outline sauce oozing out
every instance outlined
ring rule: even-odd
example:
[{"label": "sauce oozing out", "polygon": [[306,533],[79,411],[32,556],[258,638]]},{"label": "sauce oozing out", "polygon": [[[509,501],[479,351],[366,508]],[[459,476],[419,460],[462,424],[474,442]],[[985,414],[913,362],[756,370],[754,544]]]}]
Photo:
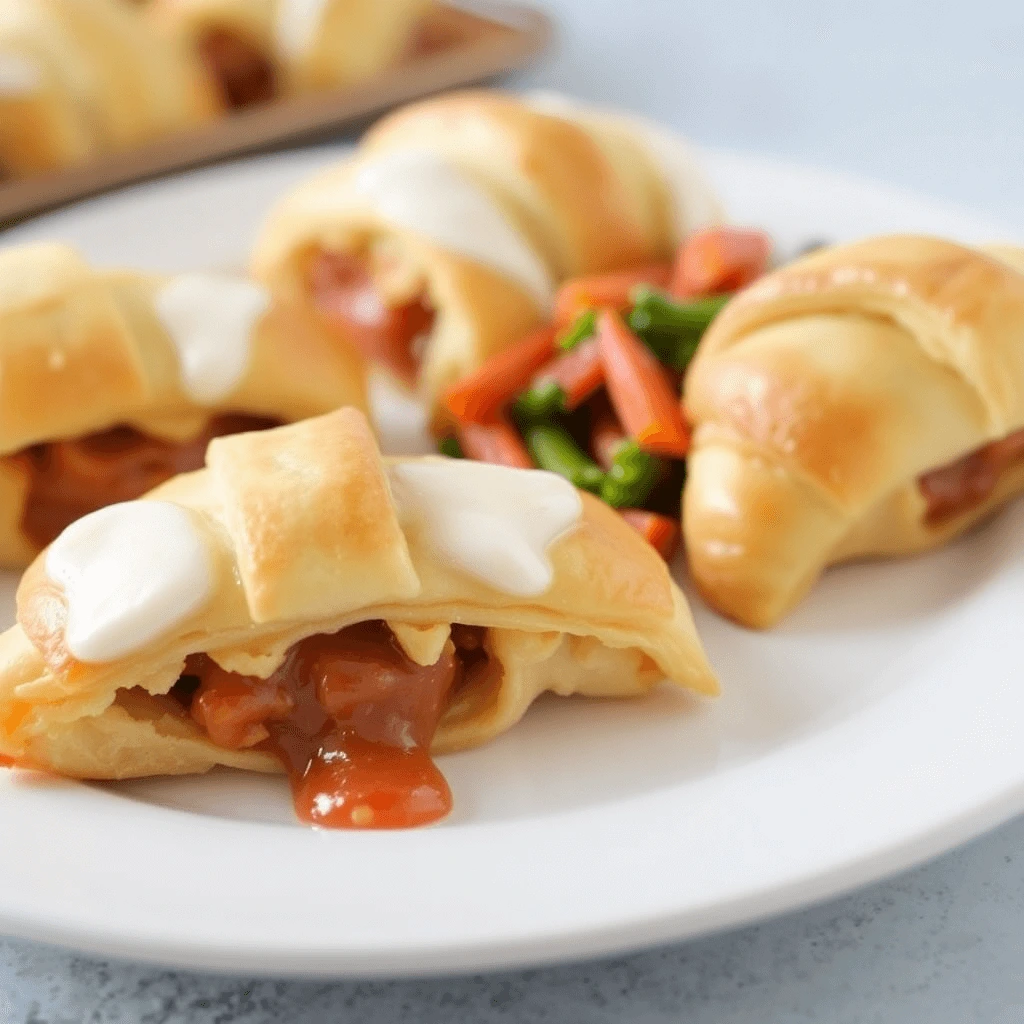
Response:
[{"label": "sauce oozing out", "polygon": [[80,438],[37,444],[9,457],[13,462],[26,468],[29,474],[29,491],[23,514],[22,530],[32,543],[41,547],[50,543],[71,523],[98,509],[114,503],[135,499],[176,474],[202,468],[206,449],[211,438],[238,432],[267,429],[278,424],[274,420],[244,415],[223,415],[212,418],[203,432],[197,438],[184,442],[173,442],[149,436],[131,427],[121,426]]},{"label": "sauce oozing out", "polygon": [[271,102],[277,96],[277,76],[275,67],[269,57],[248,41],[228,31],[216,29],[207,32],[198,42],[199,53],[211,76],[218,85],[225,103],[232,110]]},{"label": "sauce oozing out", "polygon": [[435,314],[422,298],[397,306],[387,306],[375,285],[365,262],[349,254],[324,251],[315,257],[310,267],[310,282],[316,305],[327,317],[337,324],[369,360],[383,364],[401,380],[409,384],[414,383],[419,361],[413,347],[416,339],[431,330]]},{"label": "sauce oozing out", "polygon": [[1024,429],[980,448],[954,463],[930,472],[919,478],[918,485],[927,503],[925,520],[928,525],[936,526],[980,506],[992,495],[1002,475],[1009,469],[1024,460]]},{"label": "sauce oozing out", "polygon": [[281,666],[266,681],[227,672],[205,655],[192,655],[173,694],[190,708],[190,714],[216,744],[233,749],[254,748],[275,754],[289,774],[297,816],[308,824],[332,828],[402,828],[427,824],[445,816],[453,805],[450,789],[429,755],[429,746],[451,696],[485,658],[481,628],[454,627],[453,641],[433,666],[420,666],[407,657],[384,622],[366,622],[330,635],[315,635],[292,647]]}]

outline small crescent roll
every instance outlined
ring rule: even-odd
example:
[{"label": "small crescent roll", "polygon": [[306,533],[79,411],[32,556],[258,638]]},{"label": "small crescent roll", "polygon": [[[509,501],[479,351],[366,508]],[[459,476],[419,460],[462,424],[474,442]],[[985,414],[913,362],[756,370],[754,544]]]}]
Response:
[{"label": "small crescent roll", "polygon": [[[74,250],[61,245],[41,244],[0,250],[0,565],[25,565],[62,525],[59,516],[76,505],[70,493],[80,483],[85,511],[108,491],[114,497],[135,497],[178,469],[200,467],[207,436],[261,420],[287,423],[349,404],[365,408],[365,372],[361,357],[325,334],[303,310],[274,302],[264,287],[243,279],[217,275],[159,276],[128,272],[100,272],[90,268]],[[169,467],[161,475],[152,460]],[[133,445],[142,464],[131,460]]]},{"label": "small crescent roll", "polygon": [[104,153],[129,148],[163,135],[198,125],[215,115],[218,105],[200,64],[179,45],[153,31],[143,14],[121,0],[7,0],[0,7],[0,176],[19,177],[61,168]]},{"label": "small crescent roll", "polygon": [[853,558],[902,555],[935,547],[955,537],[1024,488],[1024,250],[993,246],[991,253],[934,238],[895,235],[821,250],[760,280],[733,300],[707,331],[686,378],[684,403],[696,427],[683,502],[684,533],[692,574],[707,601],[726,614],[753,627],[772,625],[799,601],[827,565]]},{"label": "small crescent roll", "polygon": [[[103,510],[72,526],[27,572],[18,591],[18,624],[0,638],[0,755],[74,777],[106,779],[201,772],[219,764],[259,771],[280,771],[289,757],[295,786],[302,787],[333,726],[323,717],[342,713],[319,688],[316,705],[300,705],[315,731],[307,756],[296,759],[296,736],[306,727],[273,704],[227,747],[210,733],[225,724],[206,704],[207,690],[183,691],[181,681],[202,654],[208,673],[234,681],[236,704],[288,672],[329,681],[331,663],[314,660],[308,645],[330,645],[332,657],[346,659],[345,638],[371,626],[387,657],[430,680],[432,668],[461,657],[460,673],[431,712],[430,727],[417,739],[409,704],[424,699],[415,677],[397,690],[348,679],[363,695],[346,725],[359,740],[380,741],[361,732],[383,703],[403,724],[394,742],[408,752],[422,745],[441,753],[481,744],[513,726],[540,692],[613,696],[645,693],[664,678],[705,695],[718,691],[684,599],[658,555],[614,511],[551,474],[437,458],[382,461],[363,414],[347,408],[317,419],[272,430],[217,439],[210,444],[206,469],[173,479],[143,499]],[[358,773],[363,767],[351,745],[346,755]]]},{"label": "small crescent roll", "polygon": [[[202,54],[230,104],[240,106],[254,101],[344,86],[368,78],[394,64],[408,48],[429,6],[428,0],[156,0],[151,7],[152,16],[165,25],[194,52]],[[261,96],[245,85],[243,77],[262,74],[272,80],[270,92]]]},{"label": "small crescent roll", "polygon": [[411,105],[383,119],[366,135],[355,157],[300,187],[271,213],[253,254],[253,274],[285,294],[329,307],[340,302],[321,290],[324,254],[347,262],[335,275],[357,289],[368,320],[382,307],[392,313],[417,303],[434,313],[414,375],[422,397],[432,405],[445,387],[543,321],[558,283],[567,277],[669,259],[682,227],[694,227],[718,216],[718,205],[697,171],[693,173],[690,205],[670,199],[671,186],[641,128],[619,128],[627,121],[566,106],[572,115],[550,112],[542,103],[487,90],[448,95]]}]

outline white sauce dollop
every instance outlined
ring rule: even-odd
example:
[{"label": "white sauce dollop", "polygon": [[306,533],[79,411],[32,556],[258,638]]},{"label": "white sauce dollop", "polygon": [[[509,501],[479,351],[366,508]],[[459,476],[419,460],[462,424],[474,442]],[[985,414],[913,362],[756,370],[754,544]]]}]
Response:
[{"label": "white sauce dollop", "polygon": [[510,468],[462,460],[431,459],[393,466],[389,473],[400,521],[422,530],[425,540],[439,556],[498,590],[524,598],[543,594],[553,582],[553,570],[546,553],[551,544],[579,524],[583,512],[581,497],[569,482],[554,473]]},{"label": "white sauce dollop", "polygon": [[226,276],[207,274],[184,274],[175,278],[160,290],[155,299],[155,311],[177,350],[184,389],[191,399],[200,405],[214,405],[229,396],[242,380],[250,359],[252,334],[259,320],[270,306],[271,296],[265,288],[252,282]]},{"label": "white sauce dollop", "polygon": [[43,84],[43,77],[41,69],[37,63],[28,56],[17,53],[0,51],[0,96],[12,97],[29,95],[39,90]]},{"label": "white sauce dollop", "polygon": [[209,552],[190,515],[181,506],[161,501],[133,501],[112,505],[90,514],[69,526],[48,549],[45,559],[46,574],[64,589],[68,611],[64,640],[69,653],[82,662],[100,663],[117,660],[141,649],[189,617],[207,602],[212,592],[213,580]]},{"label": "white sauce dollop", "polygon": [[542,308],[547,308],[553,299],[554,285],[547,267],[528,242],[506,218],[499,206],[473,181],[433,154],[418,150],[398,150],[370,160],[357,173],[353,185],[356,192],[371,203],[378,215],[396,225],[423,236],[449,250],[491,267],[524,285]]},{"label": "white sauce dollop", "polygon": [[314,47],[328,4],[330,0],[280,0],[276,24],[276,38],[278,49],[288,59],[297,60],[303,57]]},{"label": "white sauce dollop", "polygon": [[631,114],[591,107],[558,93],[540,90],[526,94],[525,101],[537,111],[579,123],[585,130],[588,119],[598,124],[602,121],[617,125],[631,135],[657,166],[673,200],[673,226],[677,241],[699,228],[722,222],[724,218],[723,208],[690,146],[674,132],[648,119]]}]

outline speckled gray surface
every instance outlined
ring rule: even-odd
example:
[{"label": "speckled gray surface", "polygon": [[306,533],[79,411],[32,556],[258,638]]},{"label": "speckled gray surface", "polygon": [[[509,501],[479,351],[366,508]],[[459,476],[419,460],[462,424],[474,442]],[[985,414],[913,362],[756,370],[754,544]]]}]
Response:
[{"label": "speckled gray surface", "polygon": [[[563,1024],[766,1024],[965,1024],[1020,1024],[1024,1017],[1024,823],[1019,820],[923,868],[826,905],[736,932],[605,962],[487,977],[392,983],[312,984],[201,977],[96,961],[15,941],[0,941],[0,1024],[333,1024],[337,1022],[444,1024],[544,1022]],[[563,23],[561,51],[533,76],[536,82],[642,109],[677,124],[704,142],[758,150],[884,178],[957,201],[998,217],[1024,235],[1024,73],[1018,56],[1024,35],[1024,6],[992,0],[942,5],[926,0],[863,0],[841,6],[829,0],[629,0],[551,0]]]}]

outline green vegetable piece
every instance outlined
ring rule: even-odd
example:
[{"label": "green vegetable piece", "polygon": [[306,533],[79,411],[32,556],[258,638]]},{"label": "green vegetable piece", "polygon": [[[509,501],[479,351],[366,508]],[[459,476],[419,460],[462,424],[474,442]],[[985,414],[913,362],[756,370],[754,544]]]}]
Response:
[{"label": "green vegetable piece", "polygon": [[560,474],[578,487],[596,494],[600,494],[606,475],[576,443],[569,433],[560,427],[550,423],[530,425],[525,432],[525,440],[531,456],[538,467]]},{"label": "green vegetable piece", "polygon": [[465,458],[460,442],[456,437],[451,435],[443,438],[438,442],[438,448],[441,454],[451,458]]},{"label": "green vegetable piece", "polygon": [[550,380],[533,386],[521,393],[514,404],[514,412],[519,419],[529,422],[545,419],[558,412],[564,411],[565,393],[557,381]]},{"label": "green vegetable piece", "polygon": [[582,342],[593,336],[596,332],[596,324],[597,312],[592,309],[583,312],[578,315],[572,324],[560,333],[557,340],[557,345],[565,351],[569,351]]},{"label": "green vegetable piece", "polygon": [[704,297],[688,302],[678,302],[646,286],[640,286],[633,292],[634,306],[627,318],[629,326],[645,343],[661,362],[679,371],[684,371],[693,356],[706,329],[729,300],[731,295],[719,295]]},{"label": "green vegetable piece", "polygon": [[600,496],[606,503],[617,508],[626,507],[641,508],[664,473],[665,466],[662,460],[641,450],[635,441],[631,439],[624,442],[617,450],[610,468],[601,487]]}]

